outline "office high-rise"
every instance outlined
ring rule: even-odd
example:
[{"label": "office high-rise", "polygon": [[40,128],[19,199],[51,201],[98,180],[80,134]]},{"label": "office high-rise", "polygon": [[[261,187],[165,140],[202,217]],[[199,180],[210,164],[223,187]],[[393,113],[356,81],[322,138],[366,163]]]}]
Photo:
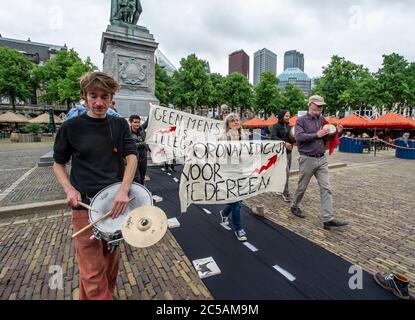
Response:
[{"label": "office high-rise", "polygon": [[289,68],[297,68],[304,72],[304,54],[301,53],[295,50],[293,50],[285,52],[284,57],[284,71]]},{"label": "office high-rise", "polygon": [[277,55],[271,51],[265,48],[262,49],[254,53],[254,85],[255,85],[260,82],[262,72],[270,72],[276,75],[277,69]]},{"label": "office high-rise", "polygon": [[244,50],[240,50],[234,52],[229,55],[229,74],[236,72],[238,72],[242,74],[248,79],[249,79],[249,57],[245,52]]}]

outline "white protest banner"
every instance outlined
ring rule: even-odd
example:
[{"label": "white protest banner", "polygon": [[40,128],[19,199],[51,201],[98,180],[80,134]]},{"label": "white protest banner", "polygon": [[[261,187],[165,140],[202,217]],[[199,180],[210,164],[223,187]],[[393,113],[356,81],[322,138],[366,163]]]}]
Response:
[{"label": "white protest banner", "polygon": [[153,163],[159,163],[183,157],[187,154],[186,149],[197,141],[216,141],[218,137],[222,135],[223,130],[223,122],[183,112],[173,109],[151,104],[149,119],[149,124],[146,133],[146,142],[149,146],[151,150],[151,155]]},{"label": "white protest banner", "polygon": [[196,142],[189,150],[181,177],[180,192],[181,211],[185,212],[190,204],[195,203],[199,204],[230,203],[246,199],[265,192],[283,192],[286,181],[286,167],[287,163],[286,150],[283,142],[277,141],[219,141],[215,142]]}]

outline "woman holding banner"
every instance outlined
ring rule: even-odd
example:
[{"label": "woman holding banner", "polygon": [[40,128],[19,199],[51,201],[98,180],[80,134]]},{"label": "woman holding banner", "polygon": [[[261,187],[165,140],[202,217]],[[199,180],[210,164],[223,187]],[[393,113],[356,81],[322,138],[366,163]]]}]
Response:
[{"label": "woman holding banner", "polygon": [[[222,224],[229,225],[229,215],[232,214],[232,219],[235,230],[235,235],[239,241],[247,241],[246,233],[242,226],[240,211],[241,207],[241,201],[227,204],[220,212]],[[235,141],[248,140],[248,135],[242,131],[240,120],[238,114],[232,113],[225,117],[224,123],[225,127],[225,132],[222,140],[229,141]]]}]

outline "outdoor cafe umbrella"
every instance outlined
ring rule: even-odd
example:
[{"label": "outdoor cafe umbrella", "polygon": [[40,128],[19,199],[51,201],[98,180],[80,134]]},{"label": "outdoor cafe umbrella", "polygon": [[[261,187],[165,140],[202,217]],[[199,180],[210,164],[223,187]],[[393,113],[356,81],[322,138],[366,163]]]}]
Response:
[{"label": "outdoor cafe umbrella", "polygon": [[387,114],[369,122],[367,126],[369,128],[395,129],[415,129],[415,127],[414,120],[410,118],[391,112]]},{"label": "outdoor cafe umbrella", "polygon": [[342,125],[345,128],[367,128],[369,123],[370,122],[366,119],[356,115],[352,114],[340,119],[338,123]]},{"label": "outdoor cafe umbrella", "polygon": [[297,121],[298,117],[298,115],[293,116],[295,117],[290,118],[289,123],[290,126],[293,127],[294,127]]},{"label": "outdoor cafe umbrella", "polygon": [[27,123],[29,120],[22,115],[13,113],[14,112],[7,112],[5,113],[0,115],[0,123]]},{"label": "outdoor cafe umbrella", "polygon": [[16,130],[17,128],[18,130],[18,123],[27,123],[29,120],[22,115],[13,113],[14,112],[7,112],[5,113],[0,115],[0,123],[15,123]]},{"label": "outdoor cafe umbrella", "polygon": [[266,120],[267,125],[270,126],[276,125],[278,122],[278,121],[277,117],[273,116],[272,116]]},{"label": "outdoor cafe umbrella", "polygon": [[[30,120],[29,123],[47,124],[51,123],[50,122],[50,117],[49,113],[45,113],[41,115],[40,115],[37,117]],[[55,115],[53,115],[55,124],[62,124],[63,122],[60,118]]]},{"label": "outdoor cafe umbrella", "polygon": [[253,118],[255,119],[252,119],[243,123],[243,126],[248,127],[263,127],[268,126],[267,122],[258,118]]}]

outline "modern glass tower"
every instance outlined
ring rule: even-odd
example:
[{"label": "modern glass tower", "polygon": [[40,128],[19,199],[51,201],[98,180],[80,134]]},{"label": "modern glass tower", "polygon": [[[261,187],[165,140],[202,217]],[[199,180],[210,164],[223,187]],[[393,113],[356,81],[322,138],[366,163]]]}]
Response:
[{"label": "modern glass tower", "polygon": [[289,68],[297,68],[304,72],[304,54],[301,53],[295,50],[293,50],[285,52],[284,57],[284,70],[288,69]]},{"label": "modern glass tower", "polygon": [[261,74],[264,72],[270,72],[276,75],[277,69],[277,55],[271,51],[265,48],[254,53],[254,85],[255,85],[260,82]]}]

